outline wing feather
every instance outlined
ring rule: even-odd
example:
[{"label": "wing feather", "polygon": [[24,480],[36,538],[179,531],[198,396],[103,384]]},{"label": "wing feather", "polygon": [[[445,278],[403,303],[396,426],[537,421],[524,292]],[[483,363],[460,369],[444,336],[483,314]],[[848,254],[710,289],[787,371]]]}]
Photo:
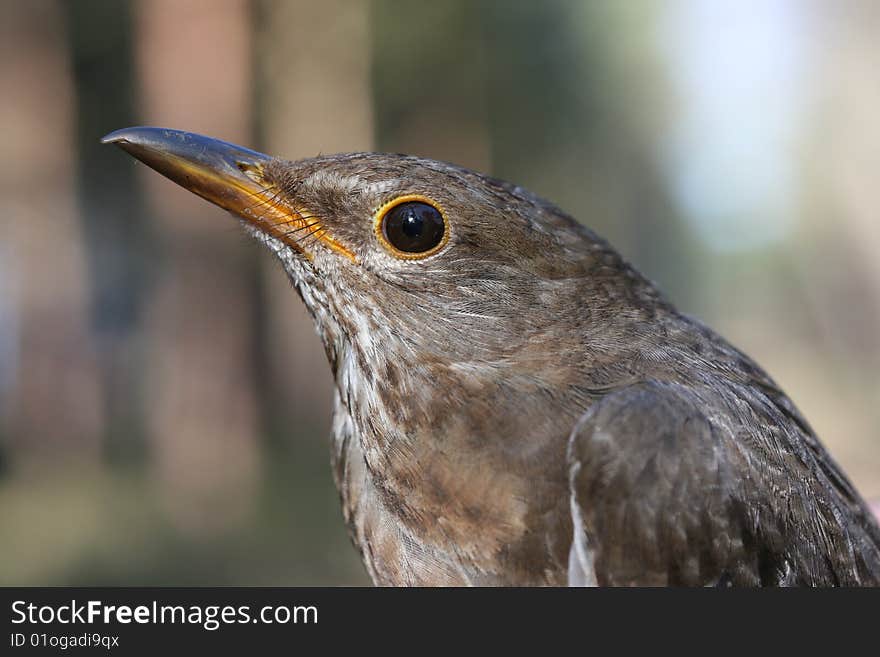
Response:
[{"label": "wing feather", "polygon": [[569,563],[570,584],[629,585],[847,585],[880,583],[880,542],[877,527],[860,506],[841,491],[852,488],[812,435],[808,445],[798,426],[777,416],[783,412],[765,395],[745,388],[725,393],[670,383],[648,382],[611,393],[588,410],[574,428],[569,445],[571,508],[574,533]]}]

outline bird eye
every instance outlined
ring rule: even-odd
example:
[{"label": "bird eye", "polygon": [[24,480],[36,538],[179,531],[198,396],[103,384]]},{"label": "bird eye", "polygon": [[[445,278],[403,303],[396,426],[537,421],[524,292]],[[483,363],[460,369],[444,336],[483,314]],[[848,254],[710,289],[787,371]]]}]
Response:
[{"label": "bird eye", "polygon": [[434,205],[418,197],[401,197],[382,209],[378,216],[377,233],[382,241],[386,243],[398,257],[409,258],[418,258],[425,257],[436,251],[444,243],[447,233],[447,226],[442,212]]}]

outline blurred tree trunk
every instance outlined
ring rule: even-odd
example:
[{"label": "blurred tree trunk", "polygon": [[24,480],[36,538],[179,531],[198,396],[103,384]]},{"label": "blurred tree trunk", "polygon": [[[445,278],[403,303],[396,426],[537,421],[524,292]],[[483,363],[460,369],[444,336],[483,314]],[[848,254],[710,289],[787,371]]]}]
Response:
[{"label": "blurred tree trunk", "polygon": [[[258,46],[260,121],[263,150],[275,156],[296,159],[326,153],[372,150],[372,118],[369,67],[369,3],[353,0],[262,0],[258,2],[259,22],[257,34]],[[332,382],[323,348],[315,332],[313,322],[277,263],[264,258],[268,339],[266,357],[272,383],[272,409],[282,409],[273,422],[288,432],[292,426],[329,433],[329,424]]]},{"label": "blurred tree trunk", "polygon": [[98,458],[103,414],[94,345],[88,330],[89,288],[82,233],[77,215],[72,154],[74,150],[73,94],[62,5],[54,1],[5,3],[0,28],[0,87],[5,91],[0,110],[0,138],[3,144],[3,156],[0,160],[0,396],[6,385],[12,390],[3,410],[5,428],[18,457],[37,452],[41,459]]},{"label": "blurred tree trunk", "polygon": [[100,143],[99,138],[110,131],[133,123],[133,65],[130,4],[125,2],[96,3],[70,2],[64,4],[69,24],[71,57],[76,95],[76,173],[79,205],[89,265],[89,286],[92,291],[90,316],[100,364],[106,428],[105,452],[111,461],[137,463],[143,458],[143,419],[141,411],[140,376],[143,366],[141,312],[146,269],[145,255],[154,250],[146,235],[142,197],[134,179],[134,167],[121,165],[118,152]]},{"label": "blurred tree trunk", "polygon": [[[413,3],[402,0],[376,0],[373,13],[373,51],[377,140],[381,151],[415,154],[451,162],[487,173],[491,167],[491,148],[489,132],[488,61],[486,41],[481,23],[481,4],[463,0],[429,3]],[[454,35],[454,48],[449,42],[450,35]]]},{"label": "blurred tree trunk", "polygon": [[[251,360],[253,340],[252,251],[232,218],[154,173],[142,168],[157,222],[161,251],[156,264],[157,280],[148,313],[148,423],[167,506],[183,530],[196,534],[235,527],[250,510],[258,479],[258,413]],[[245,0],[195,0],[184,3],[167,0],[144,0],[137,5],[137,60],[142,86],[142,121],[147,124],[162,125],[204,133],[238,143],[249,143],[251,74],[249,8]]]}]

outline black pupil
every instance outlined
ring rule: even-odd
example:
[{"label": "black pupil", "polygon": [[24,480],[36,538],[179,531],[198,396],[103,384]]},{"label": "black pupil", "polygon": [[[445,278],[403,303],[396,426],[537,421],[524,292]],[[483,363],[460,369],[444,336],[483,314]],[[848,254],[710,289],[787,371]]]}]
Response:
[{"label": "black pupil", "polygon": [[408,253],[422,253],[430,250],[438,245],[444,237],[444,220],[439,211],[431,205],[421,202],[406,202],[392,208],[384,217],[384,231],[386,239],[398,250]]}]

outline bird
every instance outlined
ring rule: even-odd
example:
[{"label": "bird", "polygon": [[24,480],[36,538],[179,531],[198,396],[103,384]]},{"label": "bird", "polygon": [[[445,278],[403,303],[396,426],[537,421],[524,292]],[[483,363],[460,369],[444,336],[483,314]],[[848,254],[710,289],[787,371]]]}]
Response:
[{"label": "bird", "polygon": [[131,127],[103,137],[169,179],[238,217],[244,229],[274,253],[313,318],[334,378],[331,461],[346,526],[372,580],[378,586],[855,586],[880,584],[880,530],[867,505],[794,404],[764,370],[704,324],[682,312],[602,238],[564,212],[524,188],[451,164],[404,154],[348,153],[288,161],[202,135],[158,127]]}]

